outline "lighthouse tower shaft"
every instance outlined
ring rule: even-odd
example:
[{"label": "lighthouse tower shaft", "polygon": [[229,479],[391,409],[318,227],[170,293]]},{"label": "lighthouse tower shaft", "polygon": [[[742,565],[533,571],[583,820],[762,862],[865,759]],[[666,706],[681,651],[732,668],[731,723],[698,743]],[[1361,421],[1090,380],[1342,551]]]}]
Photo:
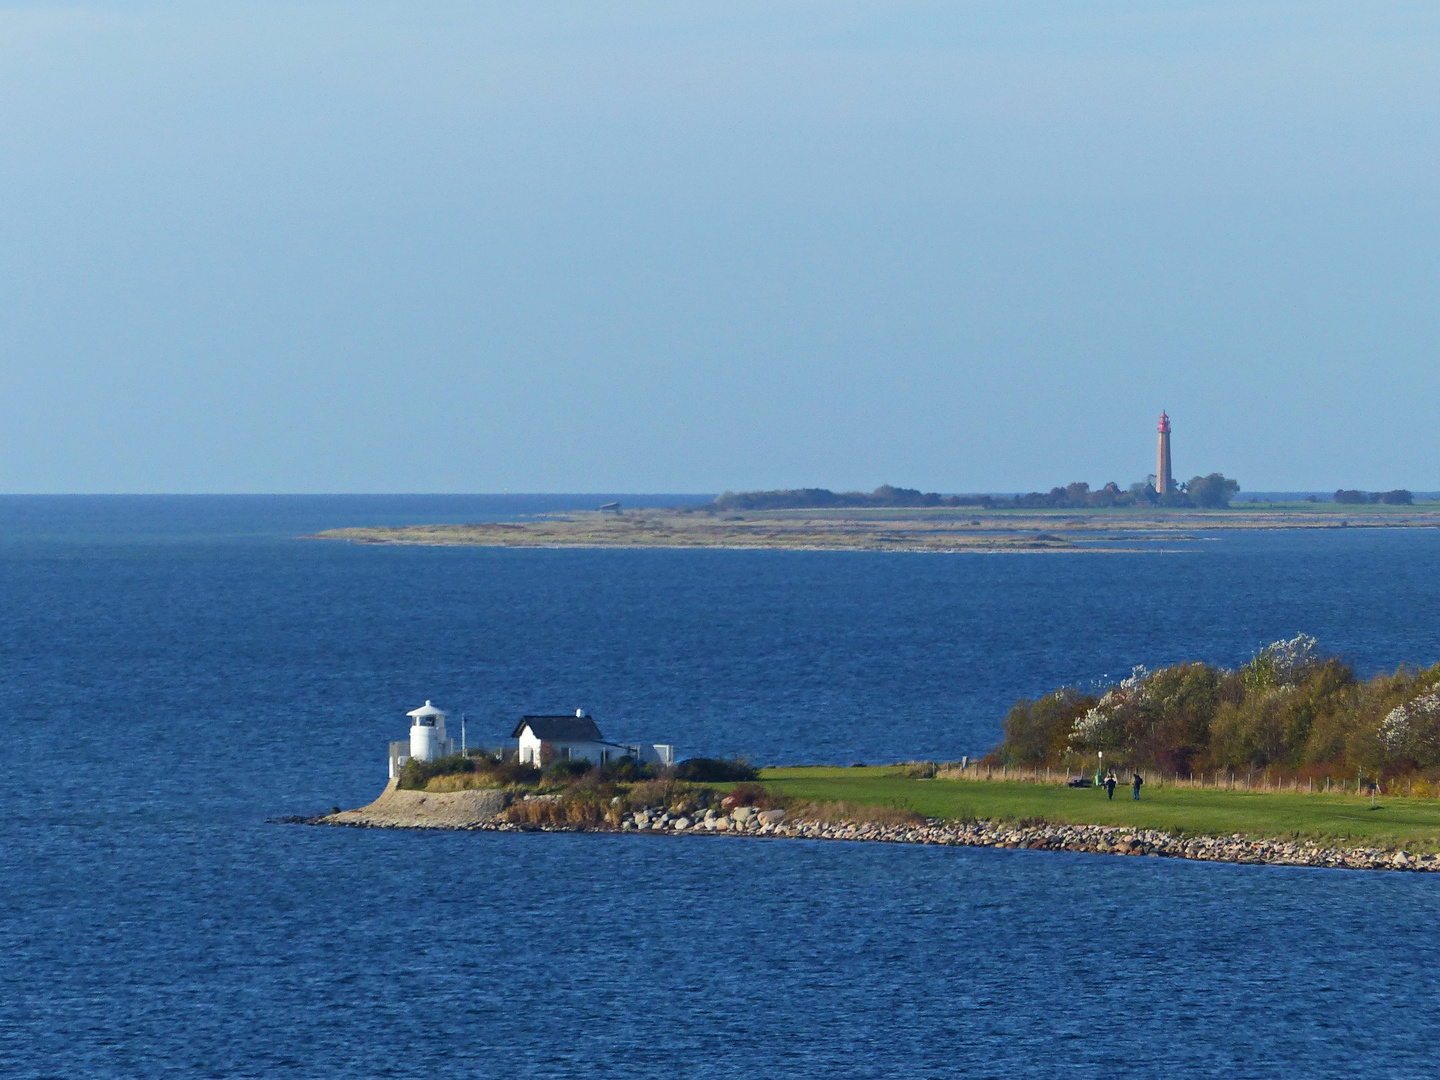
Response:
[{"label": "lighthouse tower shaft", "polygon": [[1175,486],[1172,474],[1170,434],[1171,430],[1170,422],[1167,414],[1163,411],[1159,419],[1158,430],[1157,466],[1155,477],[1155,487],[1156,493],[1163,496],[1172,492]]}]

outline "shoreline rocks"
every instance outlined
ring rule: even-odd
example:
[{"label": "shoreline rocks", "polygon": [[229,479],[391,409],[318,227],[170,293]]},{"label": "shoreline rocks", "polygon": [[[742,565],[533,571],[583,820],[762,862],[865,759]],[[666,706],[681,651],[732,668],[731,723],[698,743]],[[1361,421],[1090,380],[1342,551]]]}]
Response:
[{"label": "shoreline rocks", "polygon": [[[992,821],[960,822],[933,818],[917,824],[887,825],[870,822],[825,822],[790,819],[783,810],[758,811],[744,806],[728,814],[711,809],[691,815],[650,808],[624,814],[618,825],[586,826],[524,825],[498,820],[503,806],[503,792],[472,791],[441,794],[393,790],[393,784],[368,808],[309,819],[314,824],[385,828],[431,828],[510,832],[638,832],[677,835],[722,835],[1060,851],[1140,857],[1182,858],[1201,861],[1364,870],[1440,872],[1440,854],[1422,854],[1363,847],[1328,847],[1309,841],[1247,839],[1240,834],[1228,836],[1180,836],[1159,831],[1100,825],[1014,825]],[[489,797],[484,799],[454,800],[455,796]]]}]

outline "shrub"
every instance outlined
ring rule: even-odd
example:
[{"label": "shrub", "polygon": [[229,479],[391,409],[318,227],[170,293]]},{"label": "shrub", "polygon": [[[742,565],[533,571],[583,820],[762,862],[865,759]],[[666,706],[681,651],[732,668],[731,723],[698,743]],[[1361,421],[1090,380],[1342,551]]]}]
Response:
[{"label": "shrub", "polygon": [[423,790],[431,779],[440,776],[472,772],[475,768],[475,760],[467,756],[456,754],[428,763],[411,758],[401,771],[398,788],[410,790]]},{"label": "shrub", "polygon": [[728,761],[719,759],[691,758],[680,762],[675,771],[675,779],[700,783],[724,783],[757,780],[759,775],[758,771],[743,761]]},{"label": "shrub", "polygon": [[531,765],[521,763],[515,759],[500,761],[486,757],[465,757],[455,755],[429,763],[421,762],[411,759],[401,772],[399,788],[409,790],[449,791],[536,783],[541,778],[540,770]]},{"label": "shrub", "polygon": [[504,811],[503,818],[511,823],[558,826],[594,826],[600,824],[619,825],[622,807],[610,797],[591,792],[572,792],[558,797],[537,797],[514,802]]},{"label": "shrub", "polygon": [[551,763],[544,769],[543,774],[546,779],[565,781],[583,776],[595,767],[586,759],[557,759]]},{"label": "shrub", "polygon": [[1203,477],[1194,477],[1186,486],[1191,499],[1200,507],[1219,508],[1228,506],[1232,498],[1239,490],[1239,483],[1218,473],[1213,473]]},{"label": "shrub", "polygon": [[540,769],[532,764],[522,763],[516,757],[504,761],[494,762],[487,767],[486,771],[498,784],[509,785],[526,785],[538,782],[541,775]]},{"label": "shrub", "polygon": [[648,769],[636,762],[634,758],[627,755],[602,767],[601,771],[605,778],[611,782],[628,783],[634,783],[647,778],[653,778],[654,771],[653,767]]},{"label": "shrub", "polygon": [[1005,742],[1002,756],[1006,764],[1042,764],[1064,750],[1075,722],[1097,704],[1096,698],[1082,695],[1070,688],[1062,688],[1037,700],[1021,699],[1012,707],[1004,722]]},{"label": "shrub", "polygon": [[757,783],[740,783],[721,800],[721,806],[726,809],[744,806],[750,806],[762,809],[774,808],[779,802],[778,798],[762,785]]},{"label": "shrub", "polygon": [[1005,741],[986,758],[985,764],[1065,765],[1071,752],[1118,751],[1137,764],[1182,774],[1214,769],[1278,769],[1288,775],[1352,775],[1357,767],[1375,775],[1402,776],[1418,769],[1434,769],[1440,779],[1440,664],[1426,671],[1403,669],[1358,683],[1350,667],[1337,658],[1322,656],[1312,638],[1302,635],[1267,646],[1236,672],[1202,663],[1178,664],[1152,672],[1138,666],[1128,678],[1106,687],[1098,700],[1064,689],[1040,699],[1018,701],[1005,719]]}]

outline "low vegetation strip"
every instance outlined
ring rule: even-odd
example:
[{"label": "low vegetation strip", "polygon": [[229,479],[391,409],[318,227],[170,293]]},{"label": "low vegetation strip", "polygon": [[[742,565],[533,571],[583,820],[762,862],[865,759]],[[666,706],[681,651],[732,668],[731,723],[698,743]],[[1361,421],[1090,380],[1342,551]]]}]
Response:
[{"label": "low vegetation strip", "polygon": [[523,522],[335,529],[317,534],[318,539],[336,539],[368,544],[553,548],[683,548],[908,551],[1034,551],[1067,550],[1076,547],[1071,540],[1025,527],[974,527],[969,520],[936,520],[932,518],[816,518],[758,514],[718,517],[712,514],[659,511],[617,513],[577,513]]}]

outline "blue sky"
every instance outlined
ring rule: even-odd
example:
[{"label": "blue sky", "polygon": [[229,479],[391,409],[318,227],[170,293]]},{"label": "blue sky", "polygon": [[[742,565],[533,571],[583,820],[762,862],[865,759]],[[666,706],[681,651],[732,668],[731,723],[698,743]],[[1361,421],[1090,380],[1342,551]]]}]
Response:
[{"label": "blue sky", "polygon": [[4,4],[0,15],[0,492],[697,491],[803,485],[867,489],[885,481],[943,491],[1036,489],[1076,479],[1127,484],[1153,470],[1155,414],[1171,412],[1176,475],[1222,470],[1248,489],[1440,488],[1436,288],[1440,198],[1440,9],[1421,3],[775,3],[524,3]]}]

